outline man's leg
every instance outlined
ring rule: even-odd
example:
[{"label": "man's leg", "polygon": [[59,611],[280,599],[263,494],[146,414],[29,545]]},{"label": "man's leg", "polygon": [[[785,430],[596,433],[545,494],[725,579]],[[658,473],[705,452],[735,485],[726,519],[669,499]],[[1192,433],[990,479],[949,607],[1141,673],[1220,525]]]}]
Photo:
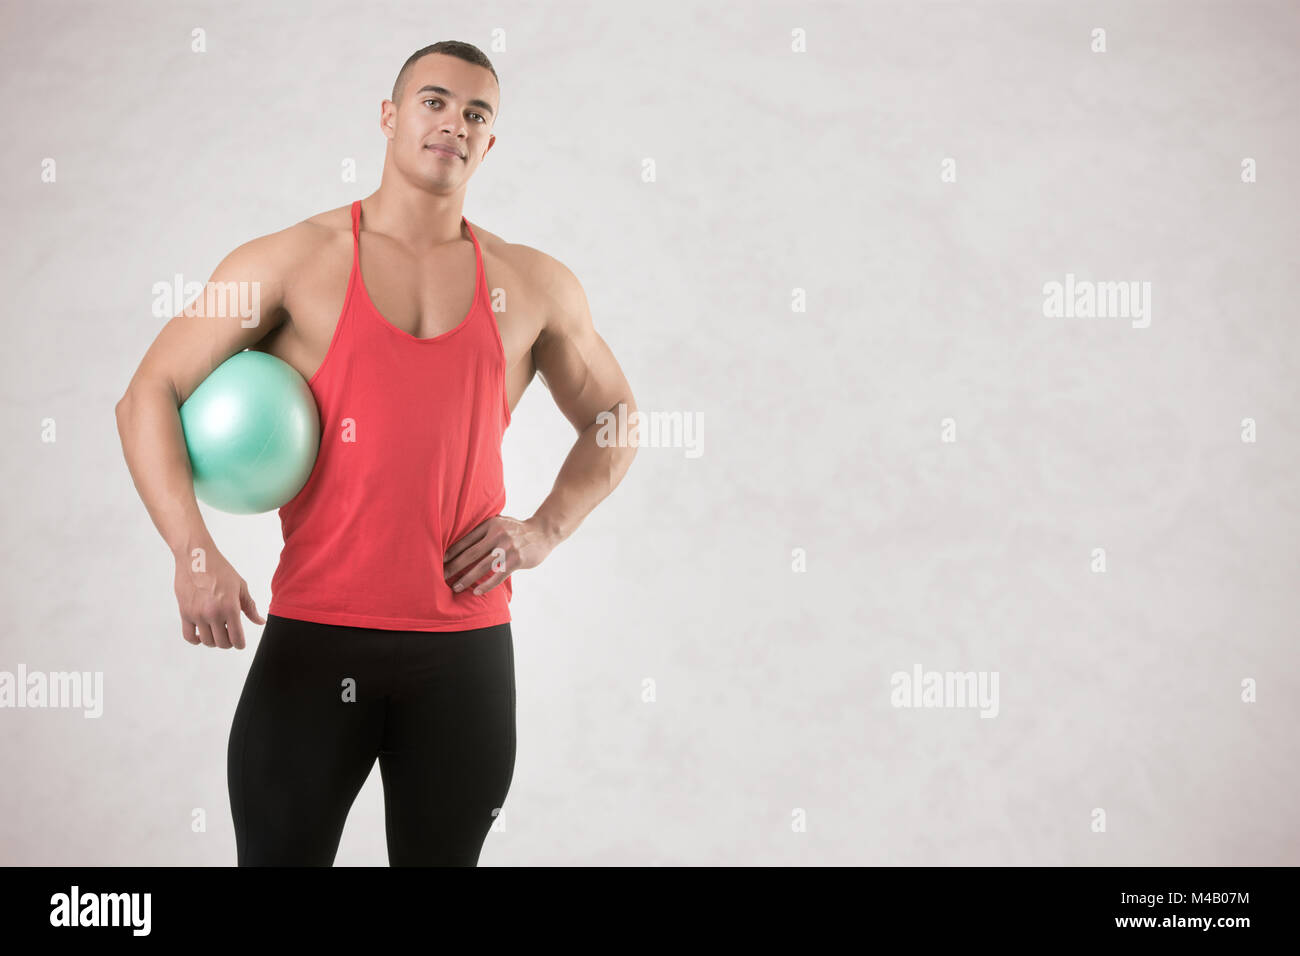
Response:
[{"label": "man's leg", "polygon": [[373,767],[383,734],[386,702],[397,633],[331,626],[268,615],[233,721],[228,748],[228,782],[239,866],[332,866],[349,808]]},{"label": "man's leg", "polygon": [[379,759],[384,788],[389,859],[392,866],[476,865],[485,837],[504,802],[513,776],[516,746],[514,663],[511,627],[507,624],[458,632],[403,632],[398,655],[398,678],[390,701],[389,724]]}]

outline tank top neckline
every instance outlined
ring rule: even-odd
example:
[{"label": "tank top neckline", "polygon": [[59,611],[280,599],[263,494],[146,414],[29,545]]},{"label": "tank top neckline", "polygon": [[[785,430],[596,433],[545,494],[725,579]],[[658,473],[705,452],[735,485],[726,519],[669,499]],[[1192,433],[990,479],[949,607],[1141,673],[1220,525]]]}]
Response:
[{"label": "tank top neckline", "polygon": [[468,326],[479,306],[485,281],[481,250],[477,239],[464,214],[461,220],[469,234],[475,248],[476,272],[474,297],[467,313],[457,325],[446,331],[431,337],[416,336],[395,325],[382,314],[371,298],[360,268],[359,231],[361,208],[361,200],[355,200],[352,205],[352,219],[354,246],[353,278],[361,293],[361,298],[371,314],[378,320],[379,324],[405,340],[422,345],[440,342],[461,331]]}]

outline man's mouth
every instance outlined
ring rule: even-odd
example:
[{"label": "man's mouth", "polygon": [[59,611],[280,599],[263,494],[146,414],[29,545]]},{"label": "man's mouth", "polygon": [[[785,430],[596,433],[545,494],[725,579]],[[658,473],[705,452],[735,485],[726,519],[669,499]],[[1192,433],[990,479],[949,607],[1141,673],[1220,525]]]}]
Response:
[{"label": "man's mouth", "polygon": [[457,158],[461,158],[459,153],[447,147],[436,145],[425,146],[424,148],[431,151],[440,153]]}]

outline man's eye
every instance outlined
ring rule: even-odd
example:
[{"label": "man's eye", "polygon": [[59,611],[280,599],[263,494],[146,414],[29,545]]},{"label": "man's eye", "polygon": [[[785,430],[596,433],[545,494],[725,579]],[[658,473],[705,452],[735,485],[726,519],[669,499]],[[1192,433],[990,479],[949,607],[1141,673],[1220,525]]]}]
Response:
[{"label": "man's eye", "polygon": [[[475,112],[470,114],[471,115],[477,117],[479,122],[485,123],[486,119],[482,115]],[[426,104],[437,102],[441,102],[442,101],[432,98],[421,101]]]}]

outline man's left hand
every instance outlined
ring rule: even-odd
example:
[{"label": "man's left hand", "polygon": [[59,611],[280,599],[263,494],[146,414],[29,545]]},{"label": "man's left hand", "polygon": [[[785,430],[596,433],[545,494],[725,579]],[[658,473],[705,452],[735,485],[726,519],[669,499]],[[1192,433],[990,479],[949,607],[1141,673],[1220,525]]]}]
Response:
[{"label": "man's left hand", "polygon": [[537,567],[553,549],[555,544],[550,535],[530,520],[523,521],[502,515],[496,515],[484,521],[451,545],[444,557],[444,576],[453,591],[460,592],[490,572],[492,576],[474,586],[473,594],[484,594],[495,588],[516,570]]}]

